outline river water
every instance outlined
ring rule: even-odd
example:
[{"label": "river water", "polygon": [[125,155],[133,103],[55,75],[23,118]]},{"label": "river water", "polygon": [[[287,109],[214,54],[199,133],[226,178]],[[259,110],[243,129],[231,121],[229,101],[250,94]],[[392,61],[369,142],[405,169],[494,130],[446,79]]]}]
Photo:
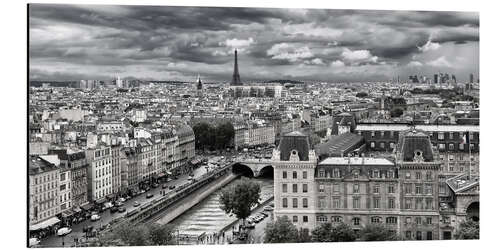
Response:
[{"label": "river water", "polygon": [[[220,189],[210,195],[202,201],[168,224],[174,225],[175,230],[179,230],[180,234],[200,235],[204,232],[209,233],[217,232],[227,225],[231,223],[235,220],[235,217],[227,215],[220,207],[218,197],[222,189]],[[261,185],[261,201],[265,201],[273,195],[273,179],[269,178],[254,178],[252,179]],[[226,185],[234,185],[236,180]]]}]

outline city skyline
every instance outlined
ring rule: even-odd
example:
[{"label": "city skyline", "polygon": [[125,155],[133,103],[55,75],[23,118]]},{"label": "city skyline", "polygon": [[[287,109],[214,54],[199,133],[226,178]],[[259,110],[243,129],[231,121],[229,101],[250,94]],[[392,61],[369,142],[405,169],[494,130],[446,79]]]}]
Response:
[{"label": "city skyline", "polygon": [[117,75],[148,80],[195,80],[198,73],[206,81],[230,82],[233,69],[233,52],[238,49],[241,82],[248,82],[261,80],[286,79],[313,81],[386,81],[396,78],[407,79],[407,75],[425,75],[429,77],[440,71],[456,75],[459,82],[467,82],[470,73],[479,79],[479,14],[475,12],[391,11],[360,10],[248,8],[141,6],[70,5],[34,4],[29,7],[29,26],[30,80],[49,80],[110,79]]}]

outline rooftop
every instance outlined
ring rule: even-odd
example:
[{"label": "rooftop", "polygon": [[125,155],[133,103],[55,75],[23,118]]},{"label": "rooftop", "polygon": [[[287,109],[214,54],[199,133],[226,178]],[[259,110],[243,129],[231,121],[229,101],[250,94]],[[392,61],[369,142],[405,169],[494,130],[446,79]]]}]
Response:
[{"label": "rooftop", "polygon": [[360,157],[328,157],[319,163],[318,165],[379,165],[377,166],[384,165],[394,165],[394,163],[389,160],[384,158]]},{"label": "rooftop", "polygon": [[315,150],[318,155],[329,155],[333,154],[341,156],[343,153],[362,141],[363,137],[359,135],[350,133],[345,133],[337,136],[333,136],[326,142],[315,146]]},{"label": "rooftop", "polygon": [[[475,125],[434,125],[428,124],[430,125],[415,125],[415,129],[420,130],[427,132],[468,132],[479,132],[479,126]],[[390,130],[401,131],[407,130],[412,127],[408,124],[379,124],[375,123],[371,124],[364,123],[356,125],[356,130],[361,131],[388,131]]]}]

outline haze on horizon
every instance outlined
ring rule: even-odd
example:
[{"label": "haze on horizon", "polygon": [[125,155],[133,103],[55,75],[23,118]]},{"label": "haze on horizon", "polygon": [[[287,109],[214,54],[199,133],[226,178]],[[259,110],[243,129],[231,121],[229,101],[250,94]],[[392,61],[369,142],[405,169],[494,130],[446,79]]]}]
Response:
[{"label": "haze on horizon", "polygon": [[110,79],[118,75],[122,78],[131,77],[147,80],[169,80],[192,81],[200,74],[203,80],[229,82],[232,77],[234,48],[238,50],[238,60],[240,75],[243,82],[278,79],[337,82],[346,81],[386,81],[400,76],[403,80],[414,74],[430,76],[439,72],[455,74],[460,82],[467,81],[471,72],[476,80],[479,76],[479,12],[402,11],[258,8],[148,6],[29,4],[29,80],[55,80]]}]

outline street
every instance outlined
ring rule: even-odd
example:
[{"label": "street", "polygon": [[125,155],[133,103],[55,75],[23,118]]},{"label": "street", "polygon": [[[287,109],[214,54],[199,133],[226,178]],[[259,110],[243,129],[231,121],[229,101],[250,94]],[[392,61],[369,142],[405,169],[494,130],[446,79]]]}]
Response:
[{"label": "street", "polygon": [[[41,239],[40,246],[47,247],[74,246],[75,244],[74,238],[84,238],[85,234],[82,230],[87,226],[92,226],[96,229],[111,222],[114,219],[125,216],[125,213],[139,207],[134,207],[133,204],[136,201],[142,205],[160,196],[161,189],[161,184],[156,188],[152,188],[147,192],[136,196],[124,202],[122,207],[126,208],[126,212],[120,213],[119,212],[111,213],[109,209],[99,214],[102,218],[97,221],[92,221],[88,219],[72,226],[72,232],[66,236],[62,237],[55,235],[51,235],[43,239]],[[174,185],[177,187],[188,182],[188,174],[183,175],[179,175],[178,178],[167,182],[169,186]],[[208,172],[203,166],[195,169],[193,172],[195,179]],[[147,199],[146,195],[150,193],[154,195],[152,198]],[[164,190],[168,190],[168,188]]]}]

